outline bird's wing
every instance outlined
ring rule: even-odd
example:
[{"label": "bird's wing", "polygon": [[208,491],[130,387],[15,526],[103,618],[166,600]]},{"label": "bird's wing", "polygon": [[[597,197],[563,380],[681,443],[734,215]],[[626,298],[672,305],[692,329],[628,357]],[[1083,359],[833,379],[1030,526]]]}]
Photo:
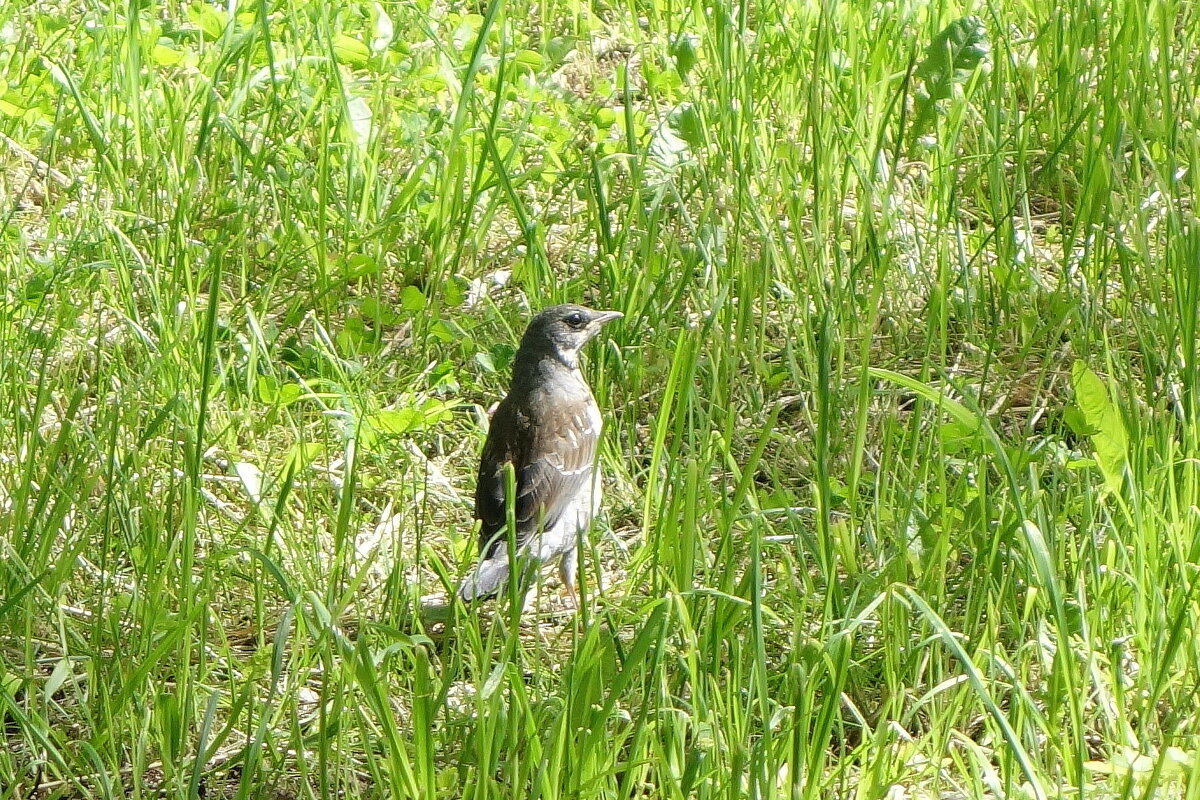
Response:
[{"label": "bird's wing", "polygon": [[480,549],[488,557],[499,547],[505,547],[504,538],[496,536],[505,526],[506,464],[512,463],[516,478],[515,514],[517,525],[517,547],[521,546],[538,530],[551,529],[579,491],[590,491],[593,463],[600,431],[586,403],[556,405],[535,420],[523,415],[520,410],[503,403],[497,410],[482,456],[476,491],[476,516],[481,520]]}]

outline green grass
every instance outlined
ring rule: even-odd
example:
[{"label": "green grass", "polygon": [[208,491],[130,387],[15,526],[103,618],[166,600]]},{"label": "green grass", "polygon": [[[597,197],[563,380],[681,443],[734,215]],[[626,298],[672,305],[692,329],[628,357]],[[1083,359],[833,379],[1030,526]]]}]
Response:
[{"label": "green grass", "polygon": [[[842,798],[1200,797],[1200,594],[1199,227],[1195,219],[1200,23],[1192,3],[836,3],[676,4],[261,2],[4,3],[0,13],[0,797]],[[606,514],[587,541],[583,611],[571,615],[552,581],[526,613],[500,600],[446,624],[427,613],[473,562],[471,499],[484,410],[503,393],[514,348],[530,309],[569,299],[626,312],[589,351],[587,371],[606,414]]]}]

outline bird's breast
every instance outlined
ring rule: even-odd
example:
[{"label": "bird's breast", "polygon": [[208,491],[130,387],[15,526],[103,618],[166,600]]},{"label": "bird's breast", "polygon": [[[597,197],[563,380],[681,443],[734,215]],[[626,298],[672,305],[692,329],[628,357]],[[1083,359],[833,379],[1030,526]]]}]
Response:
[{"label": "bird's breast", "polygon": [[576,494],[553,526],[539,534],[535,543],[530,543],[537,548],[537,556],[539,560],[546,561],[576,549],[579,535],[586,531],[592,520],[599,513],[601,502],[601,482],[599,470],[593,470],[592,479],[587,486]]}]

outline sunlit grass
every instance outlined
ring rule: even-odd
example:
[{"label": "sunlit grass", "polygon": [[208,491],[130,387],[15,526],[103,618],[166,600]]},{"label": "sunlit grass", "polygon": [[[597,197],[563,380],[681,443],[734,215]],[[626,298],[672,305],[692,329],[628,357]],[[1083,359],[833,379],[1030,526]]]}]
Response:
[{"label": "sunlit grass", "polygon": [[[0,797],[262,797],[1197,797],[1198,552],[1197,324],[1200,246],[1193,209],[1198,155],[1195,9],[1182,3],[936,8],[924,4],[595,7],[515,2],[476,7],[391,3],[210,5],[3,5],[0,22]],[[449,618],[441,603],[474,558],[470,501],[484,413],[504,390],[515,345],[531,309],[566,299],[626,312],[589,350],[587,371],[606,416],[606,514],[588,540],[581,613],[575,615],[549,580],[525,609],[504,599]]]}]

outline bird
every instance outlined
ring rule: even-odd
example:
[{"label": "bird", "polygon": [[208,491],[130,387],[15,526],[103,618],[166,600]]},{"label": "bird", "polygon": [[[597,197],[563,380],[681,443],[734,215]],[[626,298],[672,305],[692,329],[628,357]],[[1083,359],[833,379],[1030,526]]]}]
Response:
[{"label": "bird", "polygon": [[608,323],[623,317],[621,312],[597,310],[566,303],[544,309],[529,322],[514,359],[510,389],[493,414],[480,459],[475,492],[475,516],[480,522],[478,563],[461,582],[458,592],[464,602],[486,599],[499,593],[508,583],[511,568],[507,526],[509,467],[515,480],[513,549],[523,570],[557,561],[561,578],[574,607],[579,608],[576,591],[577,541],[601,507],[601,475],[594,462],[602,428],[601,411],[579,367],[580,350]]}]

